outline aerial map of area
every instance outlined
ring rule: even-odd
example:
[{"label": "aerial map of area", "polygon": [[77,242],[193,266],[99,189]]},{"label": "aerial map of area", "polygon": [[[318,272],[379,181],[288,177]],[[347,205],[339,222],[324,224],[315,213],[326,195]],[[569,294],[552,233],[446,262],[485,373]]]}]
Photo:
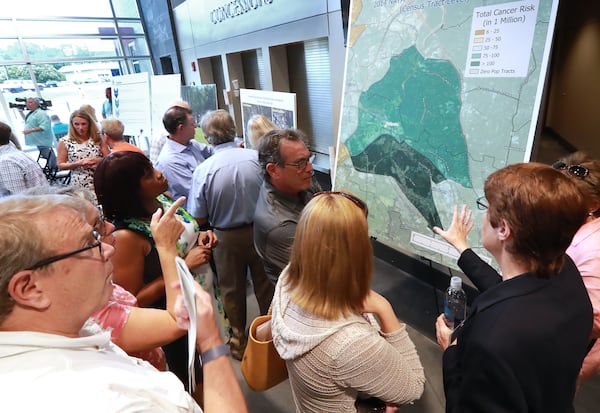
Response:
[{"label": "aerial map of area", "polygon": [[435,225],[444,228],[451,222],[453,206],[465,204],[474,211],[476,226],[468,239],[476,252],[489,261],[479,239],[480,214],[474,201],[483,194],[483,182],[491,172],[508,164],[529,160],[536,125],[558,1],[535,0],[506,2],[474,0],[352,0],[343,103],[335,173],[334,188],[349,190],[364,198],[369,204],[369,223],[371,234],[381,242],[399,250],[455,268],[457,253],[431,230]]}]

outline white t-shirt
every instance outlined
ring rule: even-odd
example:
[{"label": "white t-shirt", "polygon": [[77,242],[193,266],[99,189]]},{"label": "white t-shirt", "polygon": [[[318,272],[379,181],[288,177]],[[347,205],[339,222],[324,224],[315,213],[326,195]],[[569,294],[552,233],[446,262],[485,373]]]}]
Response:
[{"label": "white t-shirt", "polygon": [[170,372],[160,372],[147,362],[129,356],[110,341],[110,333],[102,331],[96,324],[89,322],[80,332],[81,338],[69,338],[57,335],[29,332],[0,332],[0,387],[2,394],[0,401],[0,410],[7,412],[96,412],[100,413],[167,412],[203,412],[186,391],[178,378]]}]

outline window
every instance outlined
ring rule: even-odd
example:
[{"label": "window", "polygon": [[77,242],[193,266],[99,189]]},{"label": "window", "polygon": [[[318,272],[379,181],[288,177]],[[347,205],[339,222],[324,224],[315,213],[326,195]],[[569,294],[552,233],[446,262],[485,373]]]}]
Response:
[{"label": "window", "polygon": [[12,2],[3,5],[3,15],[0,19],[0,87],[2,95],[4,114],[0,113],[0,119],[10,124],[17,136],[23,141],[22,132],[23,119],[17,108],[8,107],[21,103],[20,99],[32,96],[52,101],[47,114],[57,114],[64,123],[68,123],[70,113],[85,103],[92,105],[96,110],[99,120],[106,87],[111,85],[111,76],[143,72],[153,73],[152,61],[135,0],[95,0],[93,6],[79,0],[65,0],[50,2],[46,0],[28,0],[26,8],[22,3]]}]

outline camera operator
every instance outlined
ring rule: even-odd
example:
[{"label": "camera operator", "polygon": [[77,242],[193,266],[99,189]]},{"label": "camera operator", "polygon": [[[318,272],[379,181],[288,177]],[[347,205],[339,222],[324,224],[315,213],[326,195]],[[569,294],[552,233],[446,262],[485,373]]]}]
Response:
[{"label": "camera operator", "polygon": [[[30,97],[26,101],[26,106],[29,111],[25,117],[24,115],[25,127],[23,133],[25,137],[25,144],[29,146],[37,146],[40,151],[44,147],[52,147],[54,139],[50,118],[46,112],[40,107],[41,99]],[[20,110],[22,117],[24,111]]]}]

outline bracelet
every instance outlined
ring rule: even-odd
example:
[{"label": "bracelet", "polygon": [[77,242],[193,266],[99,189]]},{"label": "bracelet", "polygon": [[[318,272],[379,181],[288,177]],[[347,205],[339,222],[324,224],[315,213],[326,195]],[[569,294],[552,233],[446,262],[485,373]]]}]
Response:
[{"label": "bracelet", "polygon": [[201,353],[200,358],[203,365],[215,359],[225,355],[229,356],[230,352],[229,345],[223,344],[212,348],[206,351]]}]

